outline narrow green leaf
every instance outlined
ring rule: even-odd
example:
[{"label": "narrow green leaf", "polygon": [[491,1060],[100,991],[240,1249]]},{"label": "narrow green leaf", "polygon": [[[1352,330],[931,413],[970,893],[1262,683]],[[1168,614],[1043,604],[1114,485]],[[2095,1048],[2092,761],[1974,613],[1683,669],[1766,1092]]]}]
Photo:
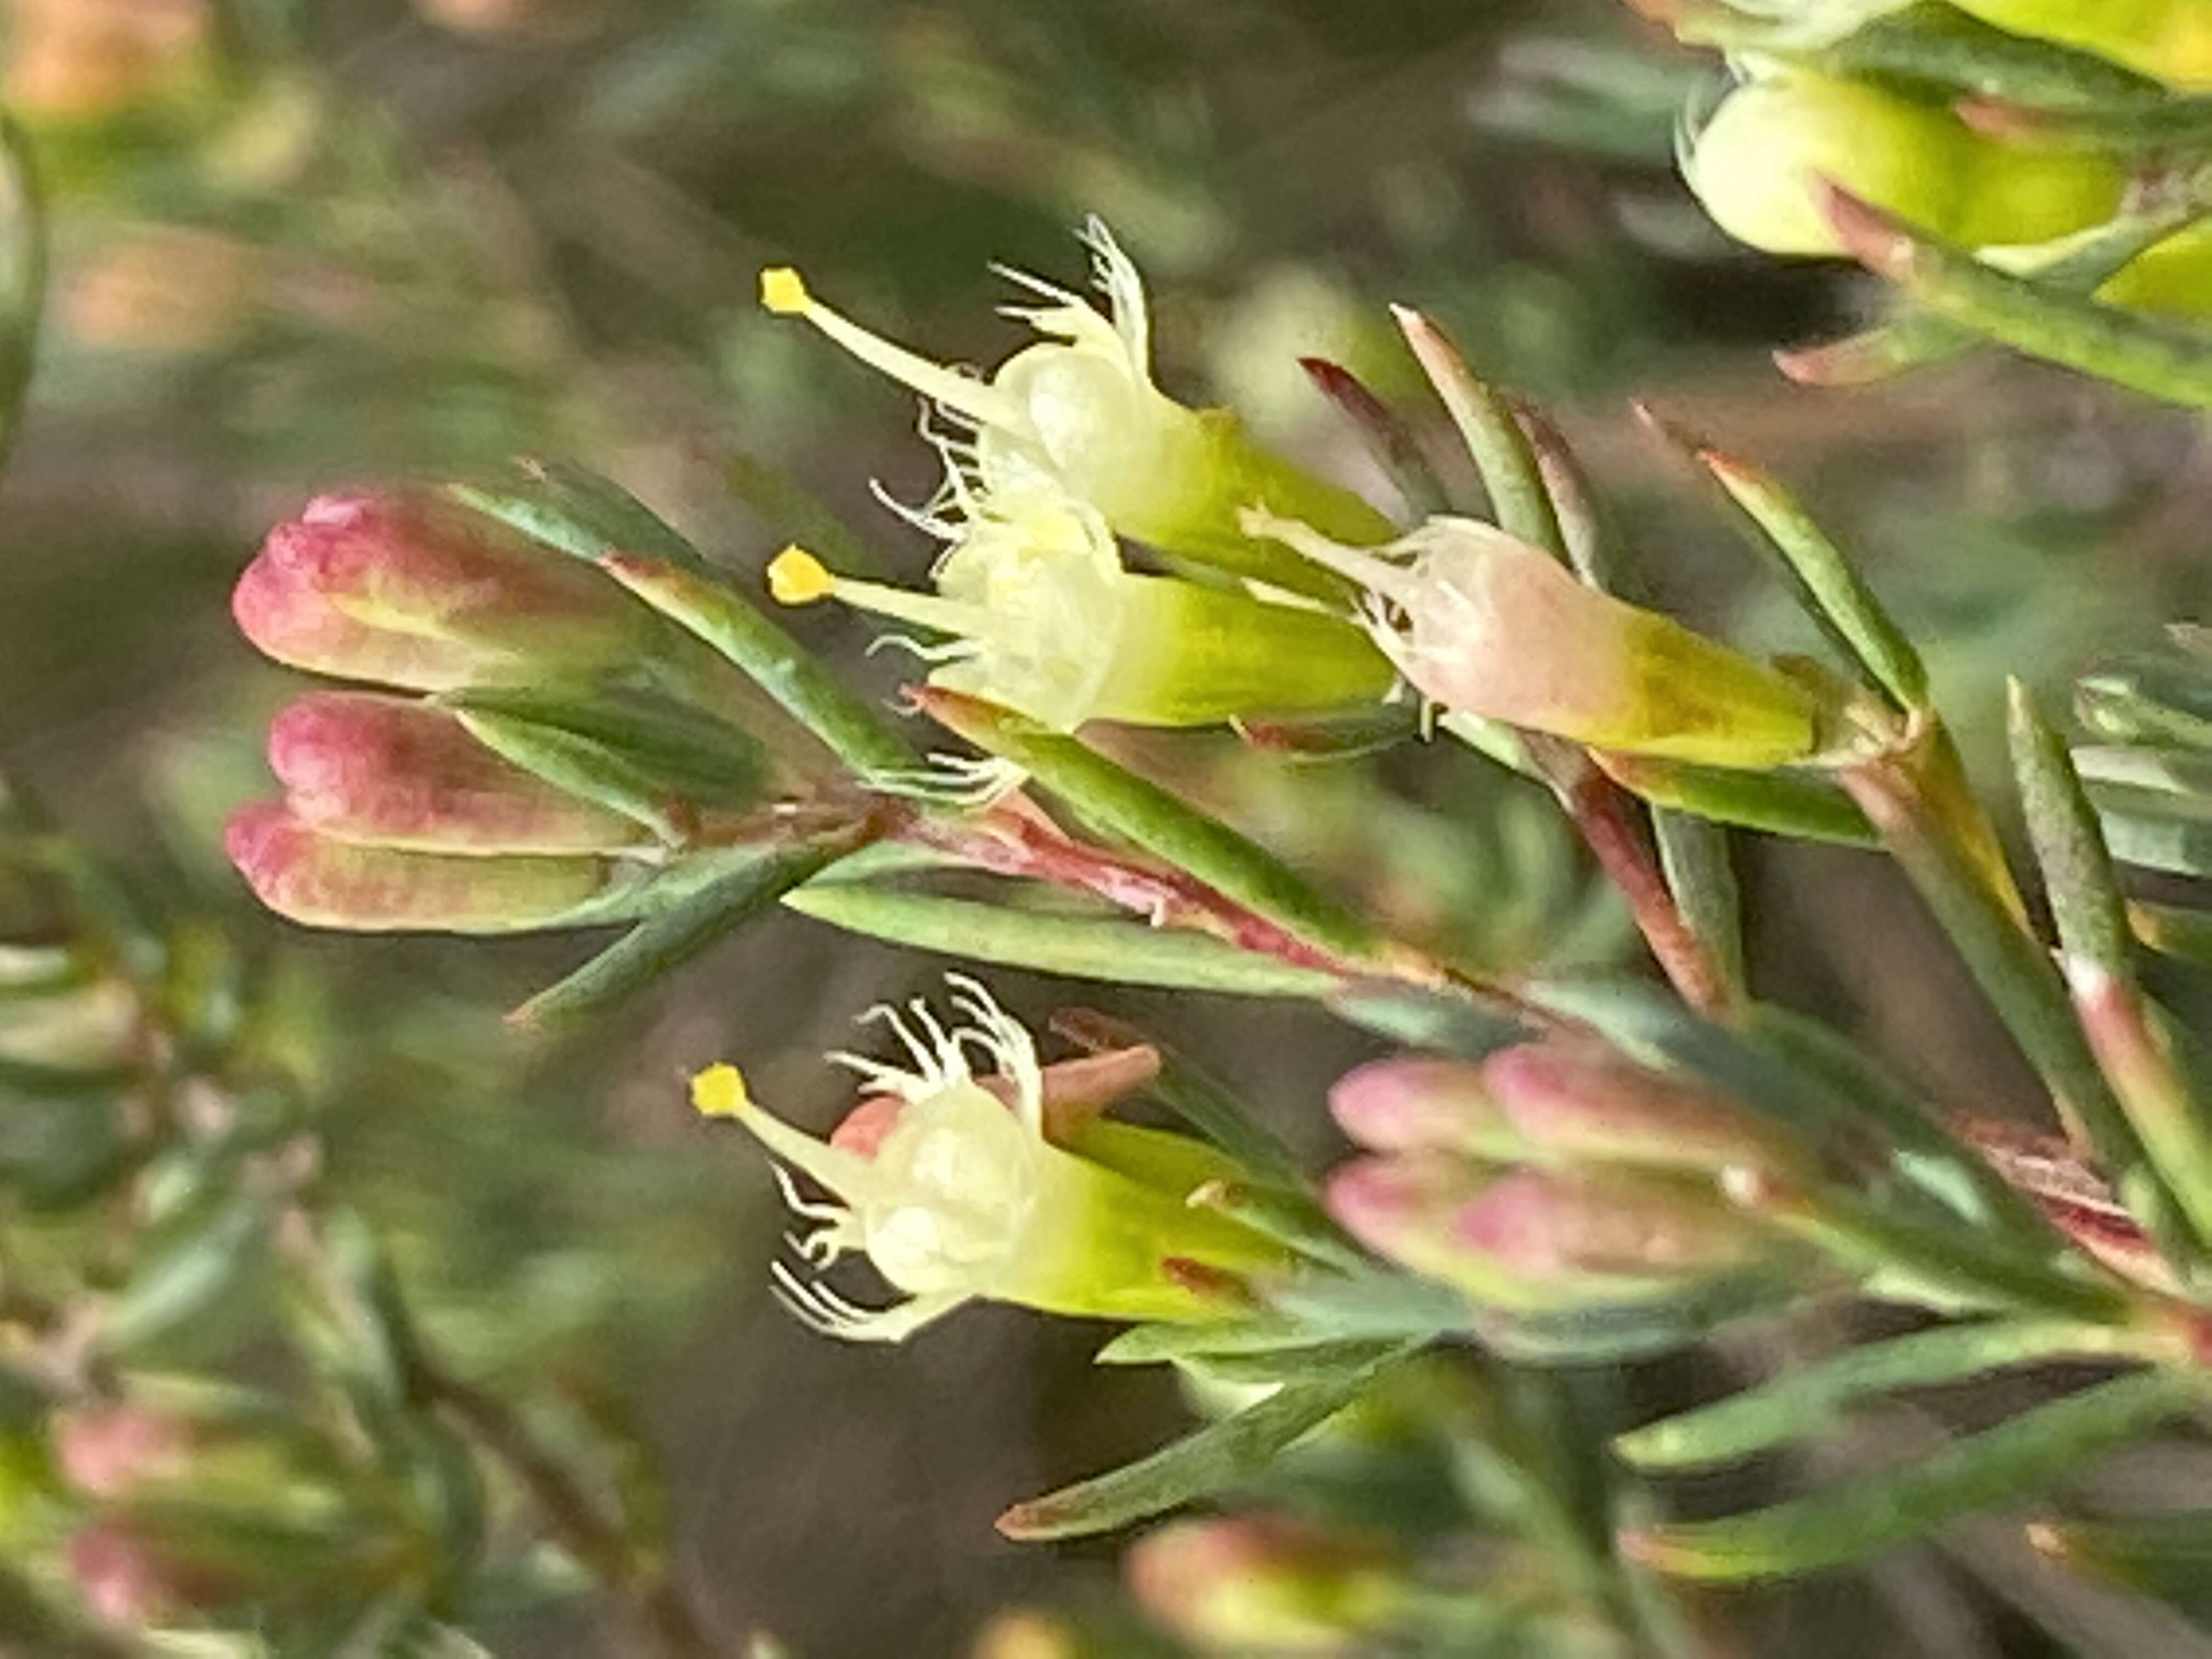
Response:
[{"label": "narrow green leaf", "polygon": [[1855,847],[1878,846],[1879,837],[1862,811],[1831,781],[1806,773],[1788,771],[1760,773],[1702,766],[1644,757],[1596,752],[1594,757],[1610,777],[1656,807],[1674,810],[1726,824],[1784,836]]},{"label": "narrow green leaf", "polygon": [[456,483],[447,492],[462,503],[574,558],[596,563],[611,552],[639,553],[704,573],[710,568],[690,542],[614,483],[572,463],[532,460],[518,463],[526,482],[518,485],[500,482]]},{"label": "narrow green leaf", "polygon": [[848,690],[791,636],[732,590],[717,580],[665,560],[625,553],[610,556],[600,562],[613,577],[641,599],[695,635],[735,665],[862,778],[909,770],[916,764],[915,754],[902,735],[872,708]]},{"label": "narrow green leaf", "polygon": [[1614,1365],[1680,1351],[1706,1340],[1716,1329],[1734,1321],[1787,1304],[1805,1294],[1806,1280],[1801,1273],[1756,1269],[1659,1287],[1632,1298],[1544,1310],[1475,1309],[1467,1325],[1486,1349],[1518,1364],[1547,1366]]},{"label": "narrow green leaf", "polygon": [[2087,961],[2128,987],[2136,981],[2130,939],[2111,860],[2094,811],[2062,738],[2039,714],[2026,686],[2016,678],[2008,682],[2008,733],[2022,809],[2042,873],[2062,949],[2070,957]]},{"label": "narrow green leaf", "polygon": [[0,461],[4,461],[20,429],[24,401],[35,362],[47,278],[48,240],[45,204],[26,136],[13,118],[0,115]]},{"label": "narrow green leaf", "polygon": [[1375,1359],[1385,1346],[1373,1342],[1344,1342],[1249,1354],[1193,1356],[1176,1363],[1182,1370],[1200,1381],[1248,1388],[1318,1382],[1342,1375]]},{"label": "narrow green leaf", "polygon": [[1158,1071],[1145,1090],[1255,1178],[1295,1192],[1309,1185],[1304,1166],[1281,1139],[1259,1121],[1232,1091],[1176,1048],[1128,1024],[1089,1010],[1064,1010],[1054,1018],[1053,1029],[1094,1053],[1141,1045],[1151,1048],[1158,1059]]},{"label": "narrow green leaf", "polygon": [[1260,1287],[1269,1308],[1276,1314],[1299,1322],[1328,1340],[1392,1338],[1427,1340],[1470,1328],[1474,1315],[1468,1298],[1448,1285],[1389,1267],[1376,1266],[1362,1273],[1336,1273],[1297,1276]]},{"label": "narrow green leaf", "polygon": [[1443,332],[1421,313],[1406,307],[1393,307],[1394,317],[1478,466],[1498,526],[1512,536],[1565,557],[1566,544],[1528,437],[1516,420],[1510,403],[1474,375]]},{"label": "narrow green leaf", "polygon": [[852,848],[850,836],[768,850],[647,920],[562,980],[533,996],[508,1014],[510,1024],[538,1029],[570,1024],[596,1014],[694,957],[766,908]]},{"label": "narrow green leaf", "polygon": [[1395,486],[1409,513],[1418,520],[1449,512],[1449,500],[1412,431],[1398,415],[1351,371],[1329,359],[1306,356],[1297,361],[1309,379],[1358,434],[1370,455]]},{"label": "narrow green leaf", "polygon": [[2082,678],[2075,686],[2076,712],[2085,725],[2104,735],[2124,742],[2173,743],[2195,750],[2212,750],[2212,687],[2201,664],[2173,660],[2147,660],[2114,665]]},{"label": "narrow green leaf", "polygon": [[2202,1619],[2212,1607],[2212,1512],[2193,1510],[2035,1523],[2030,1535],[2041,1553],[2079,1572],[2184,1605]]},{"label": "narrow green leaf", "polygon": [[1943,768],[1956,778],[1955,757],[1938,748],[1844,769],[1839,778],[1883,834],[1884,841],[1974,975],[2019,1047],[2041,1077],[2062,1111],[2071,1113],[2147,1231],[2164,1243],[2180,1238],[2171,1197],[2144,1159],[2142,1147],[2088,1045],[2055,965],[1961,841],[1966,833],[1946,810]]},{"label": "narrow green leaf", "polygon": [[1285,1385],[1266,1399],[1128,1466],[1014,1506],[1000,1516],[997,1529],[1012,1539],[1031,1541],[1090,1535],[1118,1528],[1228,1488],[1261,1472],[1284,1451],[1362,1395],[1385,1370],[1413,1352],[1413,1345],[1401,1345],[1346,1374]]},{"label": "narrow green leaf", "polygon": [[681,802],[672,797],[656,777],[624,756],[591,738],[504,714],[461,708],[455,712],[462,726],[487,749],[564,792],[619,814],[647,829],[665,846],[679,846],[689,838]]},{"label": "narrow green leaf", "polygon": [[1188,1358],[1251,1355],[1312,1347],[1322,1340],[1313,1328],[1297,1321],[1267,1313],[1213,1321],[1144,1324],[1129,1328],[1108,1342],[1094,1355],[1094,1363],[1110,1365],[1146,1364]]},{"label": "narrow green leaf", "polygon": [[1626,1461],[1644,1469],[1674,1469],[1747,1457],[1790,1441],[1813,1437],[1830,1427],[1842,1409],[1871,1395],[1957,1382],[1999,1369],[2063,1359],[2129,1353],[2130,1337],[2112,1328],[2066,1322],[1994,1320],[1927,1330],[1852,1350],[1777,1376],[1714,1404],[1664,1419],[1616,1437],[1613,1447]]},{"label": "narrow green leaf", "polygon": [[1726,830],[1705,817],[1661,807],[1651,811],[1652,830],[1665,881],[1684,921],[1705,951],[1733,1002],[1741,1002],[1747,994],[1744,959],[1741,899]]},{"label": "narrow green leaf", "polygon": [[2203,910],[2137,900],[2128,902],[2127,914],[2132,931],[2142,943],[2165,955],[2201,965],[2212,966],[2212,915]]},{"label": "narrow green leaf", "polygon": [[1586,583],[1633,603],[1648,604],[1648,596],[1634,584],[1601,503],[1563,434],[1549,417],[1533,409],[1517,406],[1512,411],[1529,448],[1560,532],[1562,547],[1566,561]]},{"label": "narrow green leaf", "polygon": [[538,688],[472,688],[441,694],[433,700],[465,714],[500,717],[572,734],[618,757],[657,790],[704,807],[738,811],[758,804],[767,783],[769,763],[760,742],[742,729],[687,704],[654,692],[602,684],[582,695]]},{"label": "narrow green leaf", "polygon": [[1802,603],[1838,637],[1870,683],[1884,690],[1902,709],[1919,707],[1928,700],[1927,675],[1917,653],[1849,560],[1778,478],[1749,463],[1700,444],[1695,453],[1698,460],[1760,532],[1789,574]]},{"label": "narrow green leaf", "polygon": [[1253,995],[1306,997],[1323,995],[1343,982],[1339,976],[1249,952],[1206,934],[1161,930],[1113,917],[1060,915],[1010,908],[994,904],[838,882],[814,884],[785,896],[787,907],[836,927],[893,943],[979,961],[1109,982]]},{"label": "narrow green leaf", "polygon": [[1192,1206],[1217,1211],[1318,1265],[1340,1273],[1363,1273],[1371,1268],[1374,1261],[1333,1222],[1318,1203],[1300,1191],[1247,1183],[1223,1183],[1203,1186],[1188,1196]]},{"label": "narrow green leaf", "polygon": [[265,1200],[251,1194],[234,1197],[150,1255],[100,1311],[96,1335],[102,1353],[120,1356],[157,1340],[192,1322],[230,1294],[264,1244],[270,1217]]},{"label": "narrow green leaf", "polygon": [[1979,1152],[1960,1139],[1921,1098],[1845,1036],[1811,1018],[1767,1004],[1751,1009],[1742,1024],[1742,1037],[1779,1058],[1800,1086],[1823,1089],[1832,1102],[1861,1117],[1878,1136],[1899,1176],[1950,1209],[1973,1228],[2040,1262],[2060,1252],[2062,1241],[2033,1203],[1998,1174]]},{"label": "narrow green leaf", "polygon": [[2128,100],[2158,101],[2172,95],[2158,83],[2089,52],[2068,48],[1985,23],[1948,4],[1921,3],[1873,18],[1814,54],[1814,62],[1833,74],[1910,81],[1937,90],[1971,91],[2042,108],[2068,110]]},{"label": "narrow green leaf", "polygon": [[2090,786],[2103,784],[2173,796],[2178,802],[2197,802],[2203,815],[2212,818],[2212,755],[2198,750],[2149,744],[2083,746],[2072,750],[2071,761],[2081,778]]},{"label": "narrow green leaf", "polygon": [[2166,793],[2095,783],[2087,792],[2096,808],[2111,855],[2124,864],[2189,876],[2212,875],[2212,802],[2200,802]]},{"label": "narrow green leaf", "polygon": [[[2120,214],[2105,223],[2046,244],[2008,261],[2014,274],[2059,292],[2087,296],[2147,250],[2203,216],[2212,174],[2203,182]],[[1904,304],[1888,321],[1863,332],[1820,345],[1776,352],[1775,361],[1787,376],[1805,385],[1842,386],[1865,384],[1910,369],[1928,367],[1985,343],[1976,331],[1914,307]]]},{"label": "narrow green leaf", "polygon": [[2021,1413],[1996,1428],[1951,1442],[1915,1462],[1829,1492],[1714,1521],[1656,1525],[1625,1534],[1621,1547],[1632,1557],[1674,1577],[1734,1581],[1785,1576],[1843,1563],[1912,1540],[1975,1510],[2036,1495],[2110,1449],[2140,1437],[2201,1399],[2201,1385],[2185,1376],[2154,1370],[2124,1376]]},{"label": "narrow green leaf", "polygon": [[1012,761],[1092,825],[1139,848],[1323,952],[1353,962],[1374,958],[1383,951],[1384,941],[1366,922],[1244,836],[1094,751],[1073,737],[1048,732],[994,704],[939,688],[924,687],[912,692],[918,707],[961,737],[993,754]]},{"label": "narrow green leaf", "polygon": [[1497,764],[1521,775],[1541,781],[1542,775],[1531,757],[1522,734],[1511,727],[1497,721],[1455,710],[1445,712],[1437,718],[1437,728]]},{"label": "narrow green leaf", "polygon": [[2176,1056],[2175,1044],[2146,1001],[2136,969],[2131,937],[2104,836],[2062,738],[2038,714],[2017,680],[2011,686],[2011,738],[2025,815],[2045,876],[2069,988],[2082,1030],[2153,1167],[2204,1245],[2212,1243],[2212,1124]]},{"label": "narrow green leaf", "polygon": [[1237,735],[1249,746],[1292,764],[1329,763],[1379,753],[1416,738],[1419,732],[1419,714],[1404,706],[1378,705],[1349,714],[1296,719],[1240,719],[1232,723]]},{"label": "narrow green leaf", "polygon": [[1822,197],[1828,222],[1848,252],[1932,311],[2019,350],[2166,401],[2193,408],[2212,406],[2212,337],[2110,307],[1996,270],[1966,252],[1923,234],[1893,216],[1829,184]]},{"label": "narrow green leaf", "polygon": [[1325,998],[1326,1006],[1340,1019],[1407,1047],[1478,1060],[1511,1043],[1528,1040],[1534,1030],[1526,1021],[1464,996],[1378,980],[1355,980]]}]

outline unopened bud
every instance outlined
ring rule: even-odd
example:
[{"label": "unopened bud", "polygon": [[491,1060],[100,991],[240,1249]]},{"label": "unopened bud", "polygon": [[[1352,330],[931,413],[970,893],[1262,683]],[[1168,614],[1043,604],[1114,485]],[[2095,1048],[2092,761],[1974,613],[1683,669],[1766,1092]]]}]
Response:
[{"label": "unopened bud", "polygon": [[1601,1042],[1573,1038],[1553,1038],[1503,1049],[1480,1064],[1482,1081],[1504,1116],[1549,1158],[1711,1173],[1739,1168],[1786,1178],[1804,1162],[1790,1138],[1732,1099],[1696,1083],[1636,1064]]},{"label": "unopened bud", "polygon": [[224,836],[228,855],[263,904],[303,925],[360,931],[430,931],[464,933],[495,933],[583,923],[611,902],[635,876],[619,860],[586,855],[448,854],[357,845],[319,833],[278,803],[258,803],[234,815]]},{"label": "unopened bud", "polygon": [[1244,522],[1366,587],[1398,620],[1379,614],[1372,628],[1378,643],[1414,688],[1437,705],[1603,748],[1723,766],[1759,769],[1807,758],[1818,742],[1815,708],[1807,693],[1777,672],[1660,613],[1625,603],[1584,584],[1555,558],[1486,523],[1454,517],[1436,518],[1392,545],[1370,551],[1334,544],[1304,526],[1255,510]]},{"label": "unopened bud", "polygon": [[566,793],[495,754],[475,738],[451,711],[410,699],[363,692],[318,692],[296,699],[278,714],[269,728],[268,757],[294,818],[319,834],[343,841],[422,850],[555,854],[617,850],[639,842],[639,827],[620,814]]},{"label": "unopened bud", "polygon": [[1329,1656],[1366,1650],[1362,1643],[1387,1630],[1407,1601],[1406,1577],[1387,1551],[1370,1540],[1315,1527],[1291,1517],[1254,1515],[1177,1521],[1139,1538],[1123,1557],[1124,1575],[1138,1605],[1174,1636],[1204,1654]]},{"label": "unopened bud", "polygon": [[1353,1142],[1375,1152],[1447,1152],[1503,1162],[1517,1162],[1535,1151],[1532,1144],[1505,1115],[1490,1092],[1480,1062],[1434,1056],[1400,1056],[1369,1062],[1339,1078],[1329,1091],[1330,1109],[1338,1125]]},{"label": "unopened bud", "polygon": [[234,589],[232,610],[240,629],[258,648],[280,662],[332,676],[431,691],[537,678],[556,671],[617,670],[649,659],[667,641],[659,619],[590,566],[537,545],[483,516],[431,498],[411,496],[319,497],[297,519],[273,529]]},{"label": "unopened bud", "polygon": [[1978,133],[1948,109],[1863,82],[1792,69],[1732,90],[1691,141],[1684,176],[1708,212],[1731,237],[1772,253],[1832,254],[1843,251],[1817,200],[1823,179],[1946,240],[1971,246],[2039,244],[2102,223],[2118,209],[2125,184],[2125,170],[2110,157],[2090,151],[2013,146]]},{"label": "unopened bud", "polygon": [[1572,1171],[1527,1169],[1493,1173],[1455,1159],[1414,1155],[1356,1161],[1338,1170],[1328,1182],[1328,1207],[1340,1224],[1370,1248],[1412,1269],[1460,1289],[1476,1300],[1512,1308],[1536,1308],[1629,1296],[1680,1279],[1701,1277],[1748,1265],[1772,1249],[1773,1237],[1707,1192],[1658,1177],[1620,1171]]}]

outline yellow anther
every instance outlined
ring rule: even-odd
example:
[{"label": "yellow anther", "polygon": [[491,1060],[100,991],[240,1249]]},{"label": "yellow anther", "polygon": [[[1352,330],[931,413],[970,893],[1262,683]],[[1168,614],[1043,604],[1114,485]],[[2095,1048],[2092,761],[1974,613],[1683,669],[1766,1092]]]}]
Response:
[{"label": "yellow anther", "polygon": [[691,1101],[695,1109],[706,1117],[735,1117],[750,1102],[743,1076],[737,1067],[725,1061],[709,1066],[695,1075],[690,1085]]},{"label": "yellow anther", "polygon": [[760,299],[764,307],[771,313],[787,315],[804,313],[813,302],[800,274],[794,268],[780,266],[763,269],[760,277]]},{"label": "yellow anther", "polygon": [[817,557],[805,549],[795,544],[786,546],[768,566],[765,572],[771,597],[781,605],[804,605],[831,595],[837,583],[835,576]]}]

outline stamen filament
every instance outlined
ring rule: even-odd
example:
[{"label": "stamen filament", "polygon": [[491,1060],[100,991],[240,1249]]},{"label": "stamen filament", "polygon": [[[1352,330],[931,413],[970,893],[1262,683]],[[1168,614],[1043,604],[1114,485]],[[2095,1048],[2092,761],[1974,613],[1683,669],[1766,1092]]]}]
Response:
[{"label": "stamen filament", "polygon": [[1419,586],[1413,573],[1368,552],[1333,541],[1298,520],[1281,518],[1257,507],[1243,508],[1237,516],[1240,527],[1249,535],[1279,541],[1302,556],[1395,602],[1405,603]]},{"label": "stamen filament", "polygon": [[763,271],[760,293],[763,307],[779,315],[799,315],[857,358],[939,404],[956,410],[981,423],[1018,428],[1024,414],[1014,400],[981,380],[954,371],[871,332],[814,299],[796,271],[785,266]]},{"label": "stamen filament", "polygon": [[836,576],[801,548],[787,548],[769,567],[767,574],[772,596],[781,603],[797,606],[830,595],[856,608],[917,624],[939,633],[967,639],[987,638],[1000,623],[988,608],[882,584]]}]

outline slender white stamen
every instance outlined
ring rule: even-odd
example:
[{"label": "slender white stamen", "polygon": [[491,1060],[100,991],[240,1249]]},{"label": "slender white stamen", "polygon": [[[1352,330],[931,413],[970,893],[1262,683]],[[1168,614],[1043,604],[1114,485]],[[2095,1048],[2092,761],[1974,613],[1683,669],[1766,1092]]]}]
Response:
[{"label": "slender white stamen", "polygon": [[1356,582],[1367,590],[1405,604],[1419,590],[1416,574],[1376,556],[1373,552],[1334,542],[1299,521],[1276,516],[1260,506],[1240,510],[1237,521],[1246,534],[1279,541],[1305,557]]},{"label": "slender white stamen", "polygon": [[771,310],[799,316],[856,357],[939,404],[987,424],[1013,425],[1022,418],[1015,401],[980,378],[945,367],[869,331],[813,298],[793,271],[763,272],[763,294]]}]

